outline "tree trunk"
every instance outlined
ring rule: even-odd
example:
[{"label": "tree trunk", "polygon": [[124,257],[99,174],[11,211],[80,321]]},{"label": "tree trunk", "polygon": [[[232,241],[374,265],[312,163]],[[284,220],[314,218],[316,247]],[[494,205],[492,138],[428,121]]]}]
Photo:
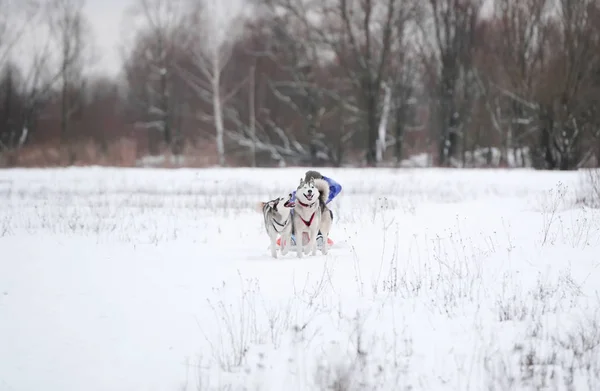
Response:
[{"label": "tree trunk", "polygon": [[406,106],[404,102],[400,102],[400,103],[396,109],[395,129],[396,131],[395,138],[396,136],[395,151],[396,166],[400,167],[403,157],[403,148],[404,134],[406,118]]},{"label": "tree trunk", "polygon": [[448,111],[446,102],[444,98],[442,98],[443,100],[439,106],[438,119],[439,132],[440,132],[438,157],[439,165],[442,167],[446,167],[448,164],[448,160],[450,143],[449,134]]},{"label": "tree trunk", "polygon": [[543,164],[538,164],[538,168],[553,170],[555,169],[557,165],[556,161],[552,152],[552,142],[551,138],[553,125],[553,121],[551,117],[551,113],[547,110],[543,110],[541,114],[541,122],[542,126],[540,132],[540,139],[538,149]]},{"label": "tree trunk", "polygon": [[68,86],[67,67],[66,60],[63,64],[62,73],[61,100],[61,122],[60,120],[61,128],[61,137],[64,146],[68,141]]},{"label": "tree trunk", "polygon": [[163,124],[164,140],[168,147],[172,147],[172,127],[170,115],[170,107],[168,85],[167,73],[161,70],[160,82],[161,94],[162,105],[163,115]]},{"label": "tree trunk", "polygon": [[[13,135],[15,131],[14,127],[15,125],[12,119],[13,86],[12,67],[8,67],[6,73],[6,92],[4,106],[4,113],[3,124],[5,124],[6,128],[4,131],[11,135],[10,145],[7,147],[11,148]],[[0,129],[0,135],[4,132]]]},{"label": "tree trunk", "polygon": [[387,126],[389,117],[389,113],[391,108],[391,88],[385,84],[384,87],[385,93],[382,114],[379,122],[378,131],[378,138],[376,155],[376,159],[379,164],[383,159],[386,147],[386,140]]},{"label": "tree trunk", "polygon": [[377,98],[372,83],[367,83],[366,90],[366,97],[367,141],[366,162],[368,167],[375,167],[377,164],[376,154],[378,130],[377,107]]},{"label": "tree trunk", "polygon": [[250,80],[249,95],[249,109],[250,136],[252,141],[251,148],[251,167],[256,167],[256,125],[255,102],[255,81],[256,69],[255,65],[252,65],[249,76]]},{"label": "tree trunk", "polygon": [[221,168],[225,166],[224,134],[224,128],[221,97],[220,92],[220,63],[218,54],[213,55],[213,78],[212,76],[213,101],[214,119],[216,131],[216,141],[218,160],[218,164]]}]

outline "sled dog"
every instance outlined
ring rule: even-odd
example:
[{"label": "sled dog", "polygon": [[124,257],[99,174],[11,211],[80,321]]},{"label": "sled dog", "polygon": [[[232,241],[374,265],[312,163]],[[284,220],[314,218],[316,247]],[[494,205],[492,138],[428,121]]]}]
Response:
[{"label": "sled dog", "polygon": [[290,244],[292,231],[292,225],[291,212],[294,204],[291,202],[292,194],[287,195],[289,196],[276,198],[267,202],[261,202],[259,206],[263,215],[265,228],[270,240],[271,255],[277,259],[277,248],[276,241],[278,235],[281,235],[281,252],[283,256],[288,252]]},{"label": "sled dog", "polygon": [[326,202],[329,196],[329,185],[325,180],[312,178],[307,181],[301,179],[296,191],[296,199],[294,203],[293,225],[298,257],[302,257],[304,248],[304,233],[308,234],[308,241],[306,249],[306,253],[312,251],[312,256],[316,255],[317,249],[317,243],[316,238],[319,231],[323,234],[323,240],[322,253],[327,254],[328,247],[327,244],[328,237],[332,222],[332,213],[326,205]]}]

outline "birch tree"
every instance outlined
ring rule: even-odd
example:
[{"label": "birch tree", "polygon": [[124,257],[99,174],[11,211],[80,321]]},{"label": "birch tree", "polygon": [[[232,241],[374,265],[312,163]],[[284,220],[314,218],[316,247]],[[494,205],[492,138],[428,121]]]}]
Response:
[{"label": "birch tree", "polygon": [[189,44],[193,66],[193,72],[183,71],[185,78],[198,94],[201,97],[210,101],[212,112],[209,116],[212,120],[215,130],[215,135],[218,163],[221,167],[225,166],[225,122],[224,113],[228,100],[237,92],[235,88],[231,91],[224,91],[222,75],[230,59],[233,47],[240,31],[235,23],[241,6],[241,1],[203,0],[189,0],[190,11],[189,26],[190,31]]},{"label": "birch tree", "polygon": [[383,108],[380,120],[378,131],[378,136],[376,152],[376,162],[379,163],[383,160],[383,155],[386,149],[386,138],[388,122],[390,114],[392,102],[392,89],[387,85],[383,86],[385,92],[384,97],[383,104]]},{"label": "birch tree", "polygon": [[[352,96],[337,97],[342,101],[342,107],[359,116],[361,128],[365,129],[363,134],[366,165],[372,166],[378,164],[378,155],[377,151],[380,125],[386,125],[382,118],[382,113],[386,94],[384,86],[390,71],[391,54],[393,49],[400,41],[400,24],[396,23],[402,9],[412,3],[407,0],[360,1],[344,0],[309,1],[292,2],[285,0],[263,0],[273,15],[285,15],[290,24],[298,25],[306,34],[301,45],[312,50],[317,61],[324,62],[330,59],[337,63],[344,76],[344,83],[351,87]],[[346,106],[353,101],[353,107]]]},{"label": "birch tree", "polygon": [[[368,0],[357,2],[346,0],[338,0],[323,10],[327,16],[326,20],[331,29],[326,30],[325,41],[341,61],[348,77],[355,89],[363,116],[363,123],[366,129],[366,163],[370,166],[376,165],[379,161],[377,154],[377,142],[380,126],[385,124],[382,120],[382,111],[385,107],[386,94],[385,83],[390,71],[390,65],[393,49],[400,41],[402,24],[397,23],[402,7],[410,7],[410,1],[386,0],[379,2]],[[391,88],[387,92],[389,101],[393,97]],[[336,37],[335,31],[340,31]],[[385,136],[385,129],[381,130]]]},{"label": "birch tree", "polygon": [[240,87],[240,92],[246,89],[248,93],[232,94],[231,100],[226,109],[226,120],[235,128],[226,131],[226,137],[238,146],[249,150],[252,156],[258,154],[276,161],[280,167],[289,164],[318,164],[318,161],[328,161],[329,155],[318,132],[319,112],[314,116],[310,115],[314,107],[307,95],[308,91],[315,96],[320,92],[316,82],[308,83],[309,69],[308,65],[313,63],[305,61],[301,36],[287,33],[294,30],[280,18],[261,18],[246,25],[241,41],[234,48],[227,72],[228,84],[234,93]]}]

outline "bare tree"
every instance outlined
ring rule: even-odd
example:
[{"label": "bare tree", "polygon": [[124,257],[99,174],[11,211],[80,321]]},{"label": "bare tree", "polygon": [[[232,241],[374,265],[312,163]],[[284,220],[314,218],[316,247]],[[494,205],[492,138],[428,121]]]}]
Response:
[{"label": "bare tree", "polygon": [[[53,101],[59,101],[57,107],[67,107],[62,104],[63,84],[57,93],[56,88],[63,79],[62,77],[80,74],[77,70],[68,75],[63,71],[65,63],[63,40],[57,30],[66,26],[60,22],[66,19],[61,17],[61,13],[73,13],[78,11],[59,7],[52,1],[43,2],[26,1],[19,3],[16,12],[11,12],[10,2],[5,3],[6,15],[10,15],[11,29],[2,37],[8,39],[10,36],[12,44],[5,53],[9,61],[4,67],[4,83],[3,100],[6,121],[0,138],[1,142],[0,152],[7,152],[13,162],[17,162],[20,148],[31,141],[43,143],[55,137],[51,124],[56,116],[55,111],[44,113],[45,110],[52,110]],[[81,83],[82,78],[78,78],[77,83],[71,78],[68,92],[69,98],[80,95]],[[27,52],[29,56],[12,58],[12,49],[17,47],[22,52]],[[58,138],[64,140],[64,132],[58,131]],[[69,53],[77,52],[69,43]],[[68,115],[58,116],[62,119],[69,116],[72,112]],[[73,161],[73,153],[69,158]],[[77,34],[72,29],[70,33]]]},{"label": "bare tree", "polygon": [[404,158],[404,143],[405,133],[407,129],[418,128],[420,124],[412,122],[418,101],[417,92],[419,84],[415,55],[409,52],[409,47],[395,54],[397,63],[394,66],[394,72],[396,76],[391,78],[392,98],[392,113],[394,128],[395,129],[393,141],[396,164],[398,167]]},{"label": "bare tree", "polygon": [[422,82],[419,72],[414,37],[418,31],[418,16],[419,7],[418,2],[405,2],[398,10],[398,14],[395,20],[397,34],[395,43],[392,48],[389,80],[391,90],[392,106],[392,115],[394,129],[392,141],[396,163],[398,167],[403,159],[404,138],[406,129],[410,129],[418,124],[413,123],[412,119],[417,101],[417,91]]},{"label": "bare tree", "polygon": [[568,169],[579,166],[592,152],[582,150],[583,141],[595,134],[594,115],[598,108],[594,97],[598,90],[597,73],[600,68],[600,58],[597,51],[600,46],[598,23],[599,11],[597,1],[585,0],[573,4],[561,0],[555,3],[548,0],[501,0],[496,3],[493,20],[486,37],[487,47],[484,51],[490,59],[486,69],[480,70],[480,85],[493,126],[502,137],[502,143],[507,151],[516,147],[529,146],[534,167],[550,169]]},{"label": "bare tree", "polygon": [[595,131],[594,119],[600,107],[597,103],[597,74],[600,69],[600,4],[594,0],[582,0],[575,3],[559,0],[557,18],[549,22],[549,39],[545,46],[544,77],[540,80],[537,99],[540,107],[539,118],[541,129],[540,145],[545,151],[546,168],[572,169],[580,166],[586,157],[582,147],[582,142],[586,133]]},{"label": "bare tree", "polygon": [[459,140],[468,121],[468,100],[460,107],[456,98],[461,94],[469,94],[472,65],[472,53],[476,27],[478,22],[483,0],[428,0],[426,10],[429,17],[425,17],[422,24],[423,42],[429,43],[422,48],[434,89],[433,106],[436,120],[435,127],[439,135],[438,153],[439,165],[446,166],[450,164],[450,159],[456,152]]},{"label": "bare tree", "polygon": [[[21,76],[17,67],[12,64],[6,64],[0,77],[0,153],[9,150],[22,146],[25,141],[26,133],[19,131],[24,128],[20,120],[22,119],[21,112],[23,109],[23,97],[21,93]],[[19,133],[22,136],[18,137]]]},{"label": "bare tree", "polygon": [[315,131],[319,118],[309,116],[313,108],[306,94],[310,93],[317,97],[316,81],[310,84],[300,82],[301,78],[310,75],[311,63],[304,58],[300,39],[289,33],[290,26],[279,18],[261,18],[246,25],[242,40],[232,49],[232,57],[226,69],[227,87],[232,91],[247,89],[247,94],[230,94],[231,100],[225,111],[227,120],[235,128],[226,132],[228,138],[238,146],[250,150],[252,156],[258,154],[277,161],[279,165],[285,165],[290,161],[302,164],[309,162],[316,162],[318,158],[323,158],[327,151],[323,150],[319,134],[313,138],[306,130]]},{"label": "bare tree", "polygon": [[250,67],[249,76],[248,100],[249,112],[249,131],[251,140],[253,141],[251,149],[251,166],[255,168],[257,164],[256,157],[256,103],[255,105],[256,97],[256,65],[254,64]]},{"label": "bare tree", "polygon": [[525,165],[523,150],[525,140],[537,127],[538,106],[535,101],[536,84],[544,59],[544,43],[546,39],[545,17],[549,3],[549,0],[499,0],[494,3],[493,16],[482,31],[484,38],[480,40],[477,76],[478,84],[492,127],[500,138],[501,150],[501,163],[509,161],[509,153],[513,153],[512,159],[516,164]]},{"label": "bare tree", "polygon": [[235,2],[226,3],[221,0],[190,0],[189,5],[191,9],[189,22],[190,30],[190,47],[192,62],[196,72],[185,72],[185,78],[201,97],[209,97],[212,108],[211,117],[215,127],[218,162],[219,166],[225,166],[225,133],[224,106],[231,97],[237,92],[237,87],[230,91],[223,91],[222,74],[231,56],[233,46],[238,38],[237,33]]},{"label": "bare tree", "polygon": [[[353,96],[335,97],[347,101],[339,107],[358,114],[365,132],[366,142],[362,142],[366,153],[365,157],[368,165],[377,165],[377,147],[380,124],[385,132],[386,124],[382,122],[382,113],[385,94],[385,86],[389,72],[390,57],[394,46],[400,41],[401,30],[396,22],[402,8],[408,5],[409,1],[388,0],[377,2],[371,0],[355,1],[346,0],[308,1],[292,2],[284,0],[264,0],[272,15],[279,15],[279,19],[285,19],[288,25],[297,26],[302,41],[292,40],[298,48],[302,48],[304,56],[312,61],[310,69],[314,69],[316,64],[323,63],[332,58],[339,66],[345,77],[342,83],[349,86]],[[305,88],[305,95],[310,106],[319,107],[319,95],[314,93],[313,88]],[[311,86],[311,72],[296,72],[299,77],[295,84],[299,86]],[[335,95],[320,90],[331,98]],[[308,131],[315,137],[316,130]],[[315,118],[315,113],[309,113],[311,118]]]},{"label": "bare tree", "polygon": [[[386,79],[389,74],[390,58],[395,47],[402,42],[404,23],[398,21],[398,17],[403,17],[402,8],[412,6],[408,1],[387,0],[380,2],[375,2],[371,0],[356,2],[345,0],[337,0],[335,6],[325,10],[329,16],[328,23],[341,33],[339,37],[329,34],[329,39],[325,39],[343,63],[349,78],[353,83],[364,115],[364,124],[366,128],[366,165],[377,165],[377,142],[381,120],[381,112],[384,100]],[[391,100],[392,89],[387,91]]]},{"label": "bare tree", "polygon": [[[71,137],[70,124],[73,114],[82,108],[81,94],[84,82],[83,71],[85,64],[90,35],[88,22],[83,13],[84,0],[50,0],[47,4],[47,12],[49,19],[49,28],[56,49],[58,73],[60,78],[60,99],[61,103],[60,120],[61,136],[63,143],[68,143]],[[73,150],[70,150],[70,161],[74,160]]]},{"label": "bare tree", "polygon": [[176,113],[182,99],[178,84],[178,74],[177,65],[183,51],[183,42],[186,36],[185,15],[185,4],[183,0],[138,0],[130,11],[132,16],[130,23],[137,25],[133,42],[125,50],[125,71],[128,84],[129,99],[138,113],[136,127],[147,131],[150,153],[158,153],[158,148],[154,135],[159,135],[162,140],[175,154],[180,153],[182,141]]},{"label": "bare tree", "polygon": [[[0,42],[0,94],[0,148],[0,153],[20,148],[26,142],[28,135],[27,127],[25,123],[26,103],[26,72],[25,65],[12,52],[18,47],[25,49],[26,42],[23,42],[28,32],[33,29],[39,20],[40,10],[39,4],[35,1],[29,0],[20,1],[0,0]],[[34,50],[31,57],[35,58],[38,54]]]},{"label": "bare tree", "polygon": [[0,0],[0,8],[3,12],[0,12],[0,68],[10,61],[12,51],[22,40],[22,39],[33,26],[35,17],[38,15],[40,9],[38,0]]},{"label": "bare tree", "polygon": [[[270,25],[272,32],[272,49],[268,54],[285,76],[285,78],[277,80],[272,76],[268,81],[271,90],[278,99],[292,110],[301,120],[301,125],[298,130],[306,136],[301,138],[306,140],[304,149],[306,153],[305,162],[315,166],[328,158],[328,151],[323,142],[324,137],[319,128],[320,120],[324,113],[320,110],[323,106],[324,90],[323,86],[318,86],[316,78],[320,67],[316,43],[311,37],[311,32],[304,19],[308,15],[287,13],[278,17],[274,17]],[[270,12],[274,12],[276,8],[272,2],[270,8]]]}]

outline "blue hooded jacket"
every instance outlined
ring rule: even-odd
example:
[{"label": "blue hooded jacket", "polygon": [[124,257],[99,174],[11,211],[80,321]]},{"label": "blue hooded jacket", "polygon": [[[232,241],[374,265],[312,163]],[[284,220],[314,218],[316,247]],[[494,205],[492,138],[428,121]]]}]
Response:
[{"label": "blue hooded jacket", "polygon": [[[329,196],[327,202],[326,200],[326,204],[330,202],[341,192],[342,188],[342,186],[334,180],[328,177],[324,176],[321,178],[326,181],[329,185]],[[292,196],[291,201],[295,201],[296,190],[292,191]]]}]

